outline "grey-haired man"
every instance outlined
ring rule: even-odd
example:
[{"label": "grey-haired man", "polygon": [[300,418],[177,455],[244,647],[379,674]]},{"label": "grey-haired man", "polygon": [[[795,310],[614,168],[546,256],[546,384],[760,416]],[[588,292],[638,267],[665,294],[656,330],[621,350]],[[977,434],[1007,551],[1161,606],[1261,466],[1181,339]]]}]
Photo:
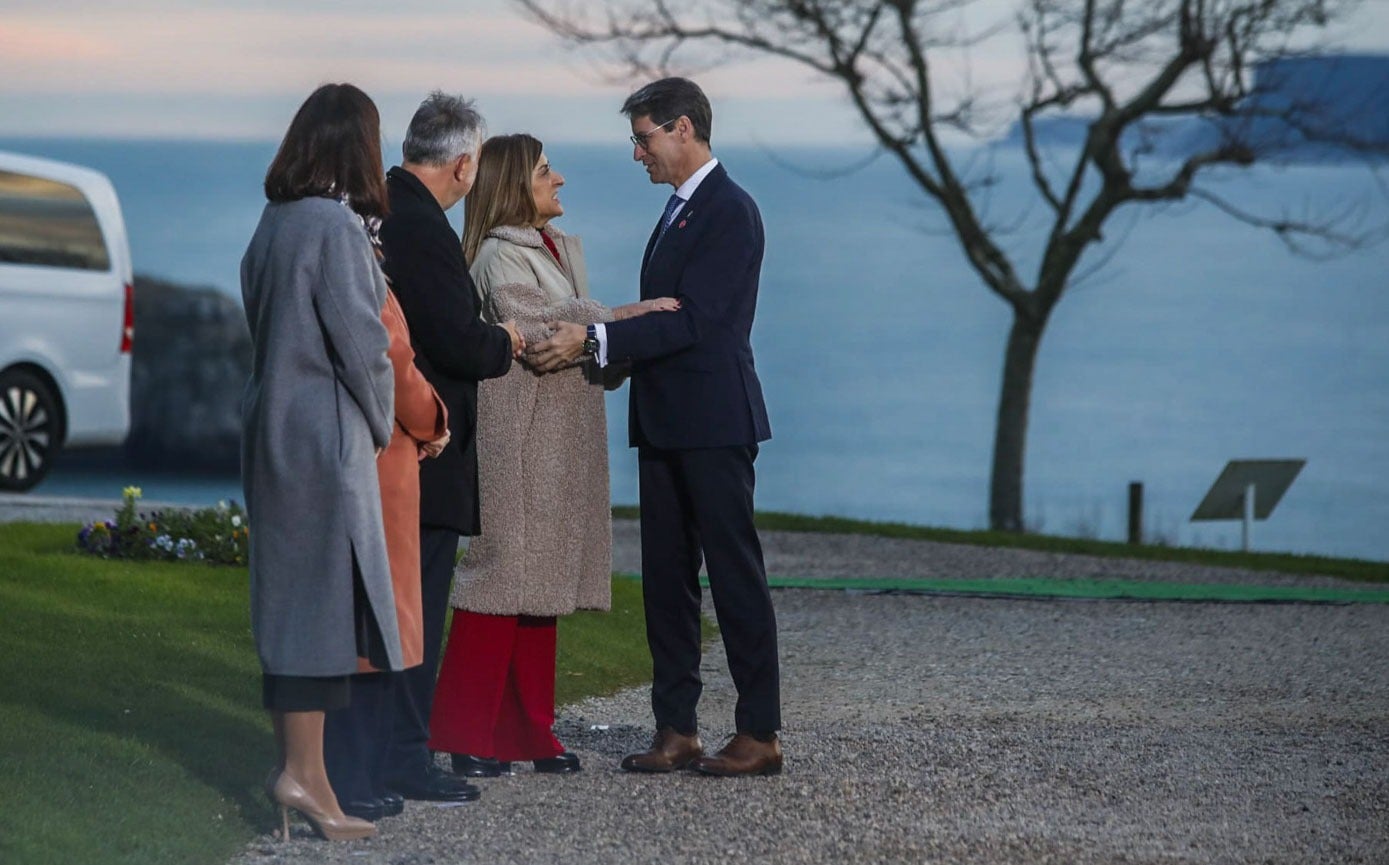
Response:
[{"label": "grey-haired man", "polygon": [[505,374],[523,342],[513,323],[488,325],[479,318],[474,285],[462,253],[460,239],[445,214],[471,190],[486,126],[470,101],[436,91],[421,104],[411,121],[403,146],[403,163],[387,172],[391,212],[380,229],[385,269],[407,319],[418,367],[447,404],[452,439],[440,457],[421,464],[421,591],[423,626],[423,663],[402,673],[395,684],[390,722],[392,743],[385,771],[388,787],[411,799],[459,801],[478,797],[477,788],[435,766],[426,743],[449,592],[460,538],[480,532],[477,458],[475,436],[477,382]]}]

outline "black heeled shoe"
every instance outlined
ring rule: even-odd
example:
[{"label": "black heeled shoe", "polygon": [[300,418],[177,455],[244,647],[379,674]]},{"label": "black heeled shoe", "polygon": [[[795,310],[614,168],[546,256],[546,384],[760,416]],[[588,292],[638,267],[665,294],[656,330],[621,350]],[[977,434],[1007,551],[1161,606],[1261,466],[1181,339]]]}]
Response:
[{"label": "black heeled shoe", "polygon": [[[480,757],[464,754],[451,754],[452,771],[455,775],[478,778],[489,778],[498,777],[504,774],[503,765],[495,757]],[[510,766],[507,764],[505,772],[509,773]]]},{"label": "black heeled shoe", "polygon": [[563,752],[557,756],[533,761],[534,768],[537,773],[550,774],[569,774],[578,772],[582,769],[579,758],[571,752]]}]

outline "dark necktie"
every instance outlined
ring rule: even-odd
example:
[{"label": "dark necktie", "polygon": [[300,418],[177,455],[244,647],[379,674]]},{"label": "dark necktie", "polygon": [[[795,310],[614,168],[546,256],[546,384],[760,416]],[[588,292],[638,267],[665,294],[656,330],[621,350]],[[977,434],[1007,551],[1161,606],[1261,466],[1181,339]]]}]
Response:
[{"label": "dark necktie", "polygon": [[665,208],[657,238],[656,244],[658,245],[666,232],[671,222],[676,211],[684,201],[678,195],[672,194],[669,199]]}]

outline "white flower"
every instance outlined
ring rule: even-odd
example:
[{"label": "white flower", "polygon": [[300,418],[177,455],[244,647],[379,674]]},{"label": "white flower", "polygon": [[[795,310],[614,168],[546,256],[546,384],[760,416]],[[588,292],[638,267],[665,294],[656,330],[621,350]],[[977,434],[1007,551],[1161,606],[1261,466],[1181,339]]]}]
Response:
[{"label": "white flower", "polygon": [[238,515],[233,515],[231,518],[231,524],[235,527],[239,528],[242,524],[242,518]]}]

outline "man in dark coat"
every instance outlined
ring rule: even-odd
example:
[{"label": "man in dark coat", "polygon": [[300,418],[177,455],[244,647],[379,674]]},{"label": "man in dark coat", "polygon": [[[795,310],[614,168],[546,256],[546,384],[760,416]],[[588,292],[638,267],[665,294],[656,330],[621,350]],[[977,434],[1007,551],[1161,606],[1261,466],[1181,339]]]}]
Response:
[{"label": "man in dark coat", "polygon": [[424,650],[422,664],[403,673],[396,684],[393,705],[393,741],[385,774],[390,787],[410,799],[455,801],[477,798],[477,788],[435,766],[427,745],[429,720],[450,588],[460,537],[480,533],[475,433],[477,381],[504,375],[523,343],[514,323],[488,325],[479,318],[475,290],[461,250],[461,241],[445,214],[473,187],[484,129],[482,118],[466,100],[436,92],[424,101],[413,117],[403,145],[403,164],[388,171],[387,180],[391,212],[380,229],[385,269],[407,319],[419,369],[442,397],[448,408],[451,442],[438,458],[421,463],[421,564]]},{"label": "man in dark coat", "polygon": [[[753,514],[754,464],[759,444],[771,435],[750,341],[764,247],[763,227],[755,202],[729,176],[710,151],[712,111],[704,93],[692,81],[670,77],[645,86],[629,97],[621,111],[630,119],[634,160],[643,163],[652,182],[676,188],[647,245],[641,272],[641,299],[671,295],[680,301],[680,310],[596,325],[552,324],[554,336],[534,347],[532,359],[542,370],[556,367],[586,350],[600,362],[631,362],[630,440],[638,449],[644,603],[653,668],[652,702],[657,730],[651,749],[624,758],[622,767],[630,771],[667,772],[688,766],[711,775],[761,775],[781,771],[779,677],[776,624]],[[735,713],[736,734],[716,755],[704,755],[697,731],[696,709],[700,693],[700,560],[707,565],[710,587],[738,698]]]}]

